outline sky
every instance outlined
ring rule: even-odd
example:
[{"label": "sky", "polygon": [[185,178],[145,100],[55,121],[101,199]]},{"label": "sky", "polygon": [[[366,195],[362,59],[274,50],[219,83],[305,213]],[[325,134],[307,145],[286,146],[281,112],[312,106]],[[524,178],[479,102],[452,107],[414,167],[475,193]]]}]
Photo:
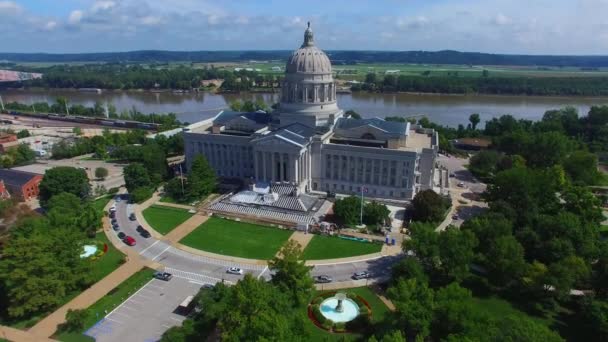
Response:
[{"label": "sky", "polygon": [[0,0],[0,52],[37,52],[62,53],[130,51],[147,49],[189,51],[198,50],[292,50],[300,45],[307,20],[311,22],[316,44],[325,50],[425,50],[429,51],[450,50],[496,53],[523,54],[608,55],[608,0],[302,0],[222,0]]}]

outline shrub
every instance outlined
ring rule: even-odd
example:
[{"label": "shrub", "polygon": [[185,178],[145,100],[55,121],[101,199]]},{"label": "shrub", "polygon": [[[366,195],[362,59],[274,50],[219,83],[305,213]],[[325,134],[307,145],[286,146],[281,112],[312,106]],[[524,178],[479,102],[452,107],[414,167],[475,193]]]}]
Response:
[{"label": "shrub", "polygon": [[360,314],[360,315],[355,318],[355,319],[351,321],[346,323],[346,327],[348,330],[355,331],[364,331],[370,328],[371,326],[371,322],[368,314]]},{"label": "shrub", "polygon": [[344,322],[338,322],[334,324],[334,331],[337,332],[344,332],[346,331],[346,327]]},{"label": "shrub", "polygon": [[322,326],[327,320],[327,318],[321,314],[320,307],[318,304],[314,304],[312,307],[314,317]]},{"label": "shrub", "polygon": [[66,322],[61,325],[61,330],[68,331],[83,331],[85,323],[88,317],[89,313],[86,309],[76,310],[69,309],[66,315]]},{"label": "shrub", "polygon": [[322,323],[322,327],[327,330],[332,330],[333,326],[334,326],[334,322],[330,319],[326,319],[325,322]]},{"label": "shrub", "polygon": [[364,305],[359,305],[360,315],[369,315],[370,313],[370,311],[368,307]]},{"label": "shrub", "polygon": [[320,296],[316,296],[318,297],[314,298],[312,304],[320,305],[323,302],[324,298]]},{"label": "shrub", "polygon": [[131,193],[131,197],[133,201],[137,203],[141,203],[152,197],[153,193],[154,192],[152,188],[144,187],[139,187],[141,188],[137,188]]}]

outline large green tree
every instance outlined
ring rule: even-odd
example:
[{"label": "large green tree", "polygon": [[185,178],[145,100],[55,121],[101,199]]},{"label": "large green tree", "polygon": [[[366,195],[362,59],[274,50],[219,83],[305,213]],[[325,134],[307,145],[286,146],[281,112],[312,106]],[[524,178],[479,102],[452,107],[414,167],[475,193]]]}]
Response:
[{"label": "large green tree", "polygon": [[393,314],[393,320],[404,332],[410,338],[417,338],[422,340],[430,334],[430,330],[434,315],[433,311],[434,301],[434,295],[433,290],[429,288],[427,284],[414,279],[400,280],[388,290],[387,294],[395,306],[395,310]]},{"label": "large green tree", "polygon": [[188,195],[190,199],[200,199],[208,195],[214,191],[217,185],[217,178],[215,172],[203,155],[197,155],[193,160],[189,170],[187,179]]},{"label": "large green tree", "polygon": [[72,167],[60,166],[47,170],[42,181],[39,185],[39,198],[42,206],[46,206],[49,199],[55,195],[65,192],[72,194],[83,200],[89,197],[90,193],[90,184],[85,170]]},{"label": "large green tree", "polygon": [[147,188],[152,187],[153,184],[151,180],[147,169],[140,163],[131,163],[125,167],[123,172],[124,176],[125,182],[126,187],[129,192],[133,192],[135,189],[142,188]]},{"label": "large green tree", "polygon": [[302,258],[302,249],[300,244],[294,240],[290,240],[280,249],[279,254],[269,261],[269,269],[274,272],[272,278],[273,284],[286,293],[290,294],[292,299],[296,305],[305,305],[310,299],[314,290],[314,286],[312,278],[310,274],[310,267],[305,265],[305,261]]},{"label": "large green tree", "polygon": [[425,222],[439,222],[443,220],[450,204],[449,200],[441,196],[432,190],[428,189],[429,190],[424,190],[417,193],[412,201],[412,215],[414,220]]},{"label": "large green tree", "polygon": [[341,199],[337,199],[334,205],[334,210],[333,210],[337,220],[342,224],[354,226],[360,223],[361,205],[361,199],[356,196],[351,196]]}]

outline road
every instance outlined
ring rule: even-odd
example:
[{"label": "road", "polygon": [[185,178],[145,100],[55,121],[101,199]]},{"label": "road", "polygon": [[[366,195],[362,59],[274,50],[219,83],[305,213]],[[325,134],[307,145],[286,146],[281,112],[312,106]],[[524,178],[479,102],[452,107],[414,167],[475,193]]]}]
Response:
[{"label": "road", "polygon": [[[196,255],[175,248],[166,242],[153,237],[143,238],[136,230],[138,223],[129,219],[134,207],[123,199],[116,201],[116,218],[120,231],[135,238],[137,243],[133,247],[144,258],[157,262],[165,266],[165,271],[173,274],[173,279],[168,282],[154,280],[143,288],[139,293],[128,299],[118,308],[110,313],[86,333],[99,341],[156,341],[165,330],[172,326],[181,324],[182,317],[173,312],[182,300],[188,296],[196,294],[202,284],[214,284],[218,282],[235,283],[244,276],[226,274],[227,267],[238,267],[258,278],[271,279],[271,273],[266,266],[237,263]],[[401,257],[391,257],[373,258],[369,260],[316,266],[311,270],[312,275],[329,275],[337,282],[350,280],[354,272],[369,271],[375,279],[389,279],[391,265]],[[360,286],[365,286],[368,281],[359,279]]]}]

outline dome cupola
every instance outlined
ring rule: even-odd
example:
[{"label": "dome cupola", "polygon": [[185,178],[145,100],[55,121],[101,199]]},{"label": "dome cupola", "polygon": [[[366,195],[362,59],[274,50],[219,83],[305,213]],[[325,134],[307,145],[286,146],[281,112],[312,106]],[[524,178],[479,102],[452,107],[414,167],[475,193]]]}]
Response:
[{"label": "dome cupola", "polygon": [[281,99],[280,108],[283,117],[298,115],[315,116],[317,125],[324,125],[332,122],[332,118],[340,111],[336,102],[336,92],[330,59],[322,50],[315,46],[313,33],[309,22],[304,33],[304,40],[301,46],[291,54],[286,64],[285,78],[281,87]]}]

